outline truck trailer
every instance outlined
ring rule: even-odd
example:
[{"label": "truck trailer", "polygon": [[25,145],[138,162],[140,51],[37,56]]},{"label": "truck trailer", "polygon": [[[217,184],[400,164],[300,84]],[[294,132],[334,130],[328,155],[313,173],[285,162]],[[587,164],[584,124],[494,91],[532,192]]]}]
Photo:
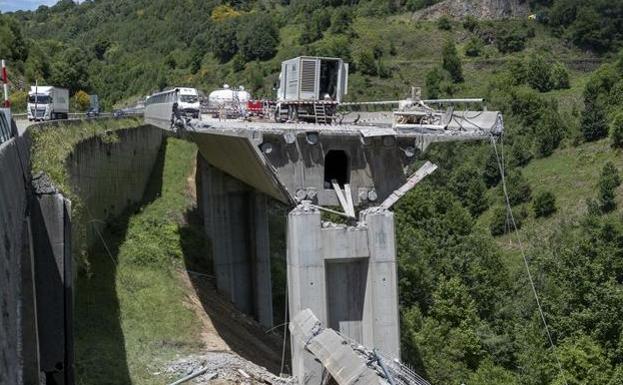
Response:
[{"label": "truck trailer", "polygon": [[28,107],[27,112],[29,121],[38,120],[46,120],[67,119],[69,111],[69,93],[67,89],[60,88],[52,86],[32,86],[28,96]]},{"label": "truck trailer", "polygon": [[348,83],[348,64],[339,58],[302,56],[282,62],[275,115],[276,121],[307,121],[317,123],[331,123],[339,104],[347,93]]}]

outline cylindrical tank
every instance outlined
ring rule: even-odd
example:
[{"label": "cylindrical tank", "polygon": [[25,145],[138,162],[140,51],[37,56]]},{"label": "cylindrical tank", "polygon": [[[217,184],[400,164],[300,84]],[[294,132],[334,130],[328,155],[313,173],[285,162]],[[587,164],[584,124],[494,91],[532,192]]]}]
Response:
[{"label": "cylindrical tank", "polygon": [[251,98],[251,94],[242,87],[242,86],[237,89],[231,89],[226,83],[222,89],[213,91],[208,95],[209,106],[213,108],[219,108],[223,107],[228,108],[236,108],[245,109],[247,103]]}]

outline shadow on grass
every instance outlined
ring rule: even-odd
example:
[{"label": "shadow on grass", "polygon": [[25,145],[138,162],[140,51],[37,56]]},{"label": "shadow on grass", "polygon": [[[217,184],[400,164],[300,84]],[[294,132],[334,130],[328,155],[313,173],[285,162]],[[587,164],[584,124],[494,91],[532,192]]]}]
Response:
[{"label": "shadow on grass", "polygon": [[167,141],[163,141],[147,187],[142,202],[126,209],[124,213],[109,223],[101,233],[102,238],[87,252],[88,269],[83,269],[77,273],[74,323],[76,374],[76,383],[81,385],[132,384],[127,362],[124,337],[121,325],[120,309],[116,286],[117,260],[120,248],[126,238],[130,218],[158,197],[162,188],[162,178]]}]

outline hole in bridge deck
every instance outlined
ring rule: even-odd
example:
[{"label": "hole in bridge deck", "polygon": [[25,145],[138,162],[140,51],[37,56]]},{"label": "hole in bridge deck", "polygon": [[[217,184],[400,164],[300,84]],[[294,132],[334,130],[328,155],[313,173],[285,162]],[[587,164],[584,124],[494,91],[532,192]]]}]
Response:
[{"label": "hole in bridge deck", "polygon": [[332,187],[331,181],[336,180],[341,187],[349,183],[349,164],[348,155],[343,150],[331,150],[325,155],[324,166],[324,187],[328,189]]}]

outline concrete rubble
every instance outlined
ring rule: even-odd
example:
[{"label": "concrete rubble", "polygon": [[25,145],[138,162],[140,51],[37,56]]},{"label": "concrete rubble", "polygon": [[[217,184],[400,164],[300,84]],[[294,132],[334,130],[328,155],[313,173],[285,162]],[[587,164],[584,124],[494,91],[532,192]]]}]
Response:
[{"label": "concrete rubble", "polygon": [[155,374],[165,376],[172,381],[207,368],[205,373],[189,381],[188,384],[219,384],[217,383],[241,384],[294,385],[296,383],[293,377],[279,377],[271,373],[266,369],[251,362],[235,354],[228,352],[210,352],[200,355],[194,355],[180,358],[168,364],[163,371]]},{"label": "concrete rubble", "polygon": [[360,344],[355,341],[344,336],[329,328],[324,328],[321,323],[311,310],[305,308],[295,316],[290,323],[289,329],[295,339],[302,343],[306,351],[321,363],[324,368],[322,384],[326,383],[325,377],[328,373],[339,385],[430,385],[429,383],[407,367],[401,364],[398,360],[389,358],[376,351]]}]

